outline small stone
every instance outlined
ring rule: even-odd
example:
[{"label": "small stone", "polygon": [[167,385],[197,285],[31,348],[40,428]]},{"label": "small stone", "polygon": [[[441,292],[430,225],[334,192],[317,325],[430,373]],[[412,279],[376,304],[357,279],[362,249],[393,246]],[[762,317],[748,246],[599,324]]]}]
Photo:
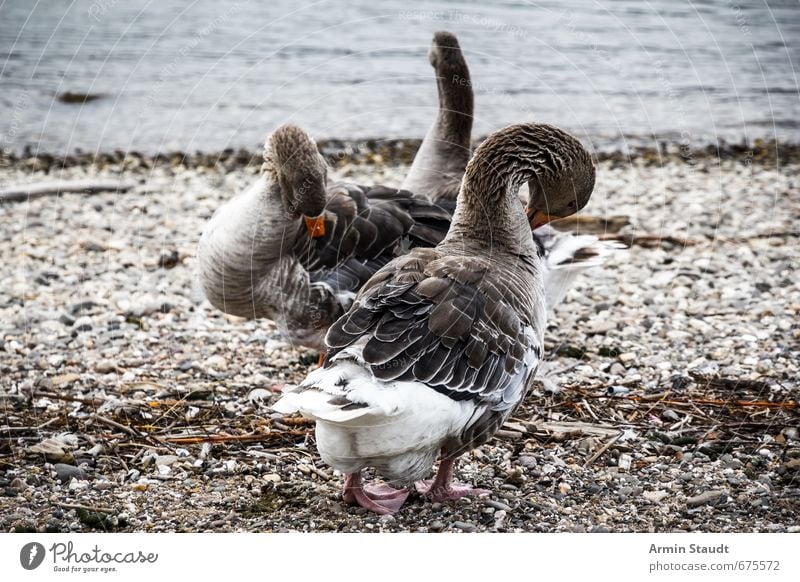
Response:
[{"label": "small stone", "polygon": [[90,456],[95,457],[103,453],[105,449],[104,448],[102,444],[97,444],[85,452],[90,455]]},{"label": "small stone", "polygon": [[525,481],[525,477],[523,472],[519,468],[515,468],[507,472],[506,478],[506,482],[519,486],[523,485]]},{"label": "small stone", "polygon": [[166,269],[171,269],[175,267],[180,261],[180,256],[177,250],[173,250],[168,253],[162,253],[160,257],[159,256],[158,267]]},{"label": "small stone", "polygon": [[631,352],[627,352],[619,354],[618,358],[621,363],[626,366],[635,362],[637,357],[635,353]]},{"label": "small stone", "polygon": [[661,414],[662,419],[668,421],[674,422],[679,420],[679,416],[674,410],[670,409],[665,409]]},{"label": "small stone", "polygon": [[604,319],[600,321],[593,324],[588,330],[588,334],[605,334],[610,331],[617,329],[617,325],[616,321],[609,319]]},{"label": "small stone", "polygon": [[721,505],[727,502],[728,496],[726,491],[722,490],[711,490],[687,499],[687,508],[694,508],[706,505]]},{"label": "small stone", "polygon": [[155,457],[155,466],[170,466],[179,460],[179,457],[175,455],[160,455]]},{"label": "small stone", "polygon": [[67,386],[76,382],[80,380],[80,375],[72,373],[67,374],[60,375],[52,378],[52,382],[53,386],[58,387],[63,386]]},{"label": "small stone", "polygon": [[491,507],[497,510],[510,511],[511,507],[504,503],[497,501],[489,499],[484,502],[485,506]]},{"label": "small stone", "polygon": [[61,483],[65,483],[69,482],[73,479],[88,479],[87,475],[83,470],[76,466],[62,463],[56,463],[54,467],[57,477]]},{"label": "small stone", "polygon": [[453,527],[461,530],[467,532],[474,532],[478,530],[475,525],[466,522],[458,521],[453,522]]},{"label": "small stone", "polygon": [[97,373],[104,374],[111,373],[117,371],[118,369],[117,365],[111,360],[99,360],[95,365],[95,370]]},{"label": "small stone", "polygon": [[785,471],[792,472],[800,471],[800,458],[795,458],[787,461],[782,466]]},{"label": "small stone", "polygon": [[76,319],[72,327],[74,332],[84,332],[91,331],[93,327],[92,320],[91,316],[82,316]]},{"label": "small stone", "polygon": [[67,326],[73,326],[75,322],[75,318],[65,313],[59,317],[59,321],[63,324]]},{"label": "small stone", "polygon": [[28,452],[35,454],[43,454],[47,460],[54,461],[61,461],[68,457],[67,448],[64,442],[54,438],[48,438],[28,448]]},{"label": "small stone", "polygon": [[434,520],[429,526],[429,531],[434,532],[439,532],[443,530],[445,526],[443,522],[438,520]]},{"label": "small stone", "polygon": [[208,358],[205,363],[207,367],[219,371],[224,371],[227,367],[227,363],[224,357],[220,355],[215,355]]},{"label": "small stone", "polygon": [[72,304],[69,307],[69,312],[73,315],[78,315],[83,312],[87,312],[99,306],[98,303],[90,299],[86,299]]},{"label": "small stone", "polygon": [[10,488],[18,492],[23,491],[28,488],[27,483],[18,477],[13,479],[9,485]]},{"label": "small stone", "polygon": [[609,369],[609,373],[613,375],[621,376],[625,374],[626,370],[624,366],[618,362],[614,362]]},{"label": "small stone", "polygon": [[274,474],[267,474],[262,477],[264,481],[275,483],[280,483],[282,479],[280,475],[278,474],[272,473]]},{"label": "small stone", "polygon": [[654,503],[659,503],[669,495],[668,492],[661,490],[655,491],[645,491],[641,494],[645,499]]}]

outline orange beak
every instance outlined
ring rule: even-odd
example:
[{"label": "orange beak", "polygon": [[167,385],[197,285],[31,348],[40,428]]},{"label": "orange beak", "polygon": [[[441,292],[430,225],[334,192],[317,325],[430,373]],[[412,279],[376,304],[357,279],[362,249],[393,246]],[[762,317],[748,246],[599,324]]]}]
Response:
[{"label": "orange beak", "polygon": [[320,238],[326,234],[324,219],[324,215],[313,217],[305,216],[304,214],[303,219],[309,235],[312,238]]},{"label": "orange beak", "polygon": [[534,230],[558,218],[557,216],[549,215],[541,211],[526,208],[525,212],[532,230]]}]

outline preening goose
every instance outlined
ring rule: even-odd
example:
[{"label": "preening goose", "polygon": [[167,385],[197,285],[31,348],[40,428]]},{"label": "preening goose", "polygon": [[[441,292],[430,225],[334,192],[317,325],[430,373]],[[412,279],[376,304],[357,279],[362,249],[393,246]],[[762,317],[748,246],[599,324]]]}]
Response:
[{"label": "preening goose", "polygon": [[[329,350],[323,367],[314,371],[293,391],[287,392],[272,408],[281,413],[299,412],[316,420],[316,443],[324,461],[345,474],[344,500],[383,514],[399,510],[413,485],[436,501],[489,492],[452,483],[454,463],[459,455],[489,440],[522,400],[532,381],[542,355],[546,308],[542,278],[542,260],[530,234],[530,225],[516,195],[521,183],[528,182],[532,193],[529,216],[568,216],[587,203],[594,184],[594,170],[590,157],[575,138],[551,126],[521,123],[496,132],[481,144],[466,169],[451,226],[444,240],[433,249],[418,248],[384,266],[364,285],[348,312],[331,326],[326,339]],[[372,466],[390,483],[375,485],[362,482],[361,470]],[[551,168],[569,166],[570,172],[562,179],[552,179]],[[423,483],[437,457],[441,460],[434,480]]]},{"label": "preening goose", "polygon": [[[346,183],[327,184],[327,168],[310,136],[297,127],[285,125],[277,130],[266,141],[262,174],[253,185],[218,210],[204,229],[198,248],[198,273],[201,286],[211,304],[227,313],[243,317],[273,319],[287,338],[298,345],[320,350],[324,348],[324,336],[330,324],[346,311],[357,291],[375,271],[412,246],[435,246],[445,235],[470,152],[473,100],[468,67],[454,35],[446,32],[436,32],[428,57],[436,72],[439,101],[437,118],[426,136],[403,185],[414,192],[379,186],[367,187]],[[549,307],[555,305],[548,299],[562,296],[581,266],[582,258],[593,253],[582,247],[576,249],[568,235],[540,240],[533,236],[546,259],[544,271]],[[571,263],[551,285],[551,257],[558,257],[559,264]]]},{"label": "preening goose", "polygon": [[285,125],[274,132],[266,141],[262,174],[252,186],[218,210],[204,229],[198,248],[199,281],[209,301],[224,312],[243,317],[272,319],[292,342],[322,350],[324,335],[328,328],[349,306],[356,292],[373,273],[402,251],[417,246],[432,247],[443,238],[449,225],[450,213],[422,198],[415,197],[409,193],[379,186],[370,188],[349,184],[327,185],[326,164],[310,136],[296,126]]}]

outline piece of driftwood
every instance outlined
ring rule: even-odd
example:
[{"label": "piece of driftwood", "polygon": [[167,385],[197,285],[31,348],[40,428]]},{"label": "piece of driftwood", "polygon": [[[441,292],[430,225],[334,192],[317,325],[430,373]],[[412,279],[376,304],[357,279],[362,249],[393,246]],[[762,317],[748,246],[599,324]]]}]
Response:
[{"label": "piece of driftwood", "polygon": [[617,233],[623,228],[631,224],[629,217],[624,216],[599,217],[588,215],[575,214],[569,217],[558,219],[551,223],[554,228],[561,231],[566,231],[577,232],[581,234],[592,234]]},{"label": "piece of driftwood", "polygon": [[79,181],[55,181],[16,186],[11,188],[0,190],[0,202],[19,202],[42,197],[67,193],[75,193],[94,194],[102,192],[126,192],[133,188],[135,184],[129,182],[113,181],[81,180]]},{"label": "piece of driftwood", "polygon": [[537,429],[551,433],[556,440],[562,440],[569,437],[590,436],[598,436],[607,437],[615,435],[620,432],[618,428],[608,425],[575,421],[542,421],[535,424]]},{"label": "piece of driftwood", "polygon": [[695,245],[697,242],[691,239],[667,235],[665,236],[649,234],[639,235],[629,234],[631,233],[621,234],[607,233],[598,235],[599,239],[605,241],[617,241],[628,247],[637,246],[641,246],[647,248],[659,247],[663,242],[682,247]]}]

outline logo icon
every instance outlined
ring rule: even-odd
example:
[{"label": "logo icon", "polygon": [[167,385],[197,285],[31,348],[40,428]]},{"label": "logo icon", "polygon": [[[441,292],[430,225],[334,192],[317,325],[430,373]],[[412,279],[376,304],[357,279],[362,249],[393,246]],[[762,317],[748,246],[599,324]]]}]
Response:
[{"label": "logo icon", "polygon": [[45,549],[43,545],[37,542],[30,542],[23,546],[20,552],[20,562],[23,568],[27,570],[33,570],[40,566],[45,557]]}]

